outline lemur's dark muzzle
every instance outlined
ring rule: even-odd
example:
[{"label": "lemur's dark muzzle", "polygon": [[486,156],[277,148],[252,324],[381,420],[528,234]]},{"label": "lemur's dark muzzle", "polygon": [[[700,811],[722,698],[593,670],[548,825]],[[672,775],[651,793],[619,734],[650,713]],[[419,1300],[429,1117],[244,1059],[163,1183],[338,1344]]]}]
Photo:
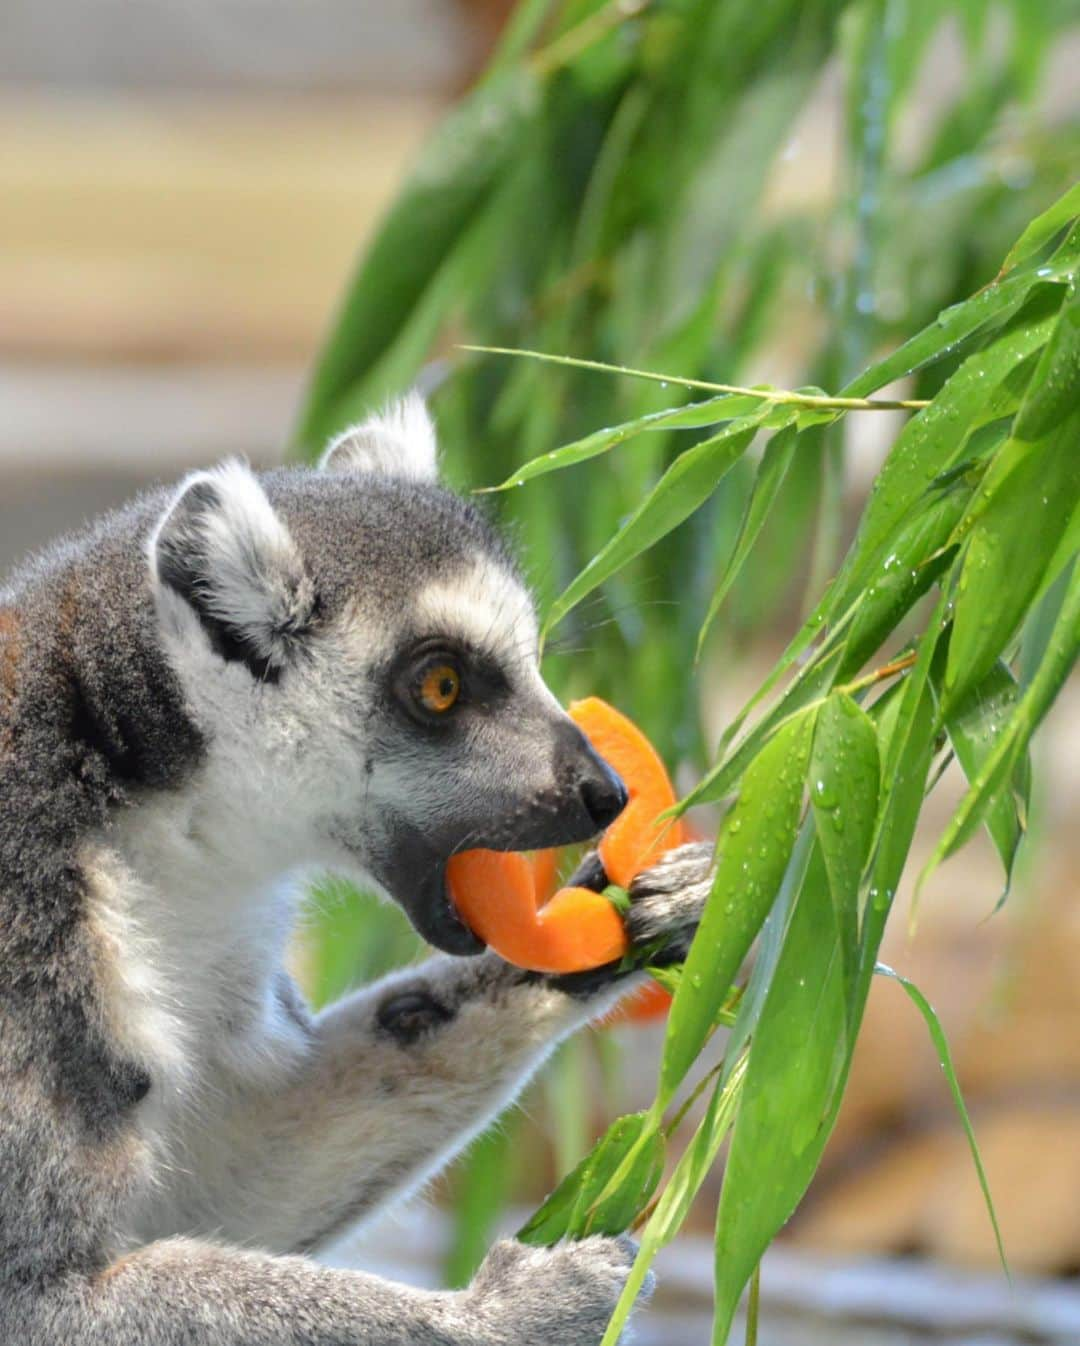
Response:
[{"label": "lemur's dark muzzle", "polygon": [[629,797],[625,784],[615,771],[596,753],[587,739],[576,726],[571,726],[575,739],[572,745],[572,764],[568,773],[576,782],[577,794],[595,833],[602,831],[611,824],[627,805]]},{"label": "lemur's dark muzzle", "polygon": [[390,844],[374,868],[377,877],[397,899],[422,937],[444,951],[461,956],[479,952],[484,946],[461,921],[451,904],[444,869],[452,854],[463,848],[527,851],[588,841],[607,828],[626,806],[629,796],[622,779],[594,750],[585,735],[566,717],[544,724],[537,734],[538,762],[545,762],[544,784],[536,790],[517,772],[508,774],[505,782],[491,781],[487,792],[477,800],[477,814],[465,813],[450,820],[440,834],[403,822],[392,831]]}]

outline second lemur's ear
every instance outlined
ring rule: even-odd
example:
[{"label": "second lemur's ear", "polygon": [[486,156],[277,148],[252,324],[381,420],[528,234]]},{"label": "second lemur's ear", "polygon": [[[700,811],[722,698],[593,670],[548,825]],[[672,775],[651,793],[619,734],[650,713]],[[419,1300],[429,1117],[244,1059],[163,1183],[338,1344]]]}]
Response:
[{"label": "second lemur's ear", "polygon": [[151,570],[165,607],[180,602],[196,615],[214,651],[226,660],[242,662],[260,681],[276,681],[293,647],[312,623],[316,607],[315,589],[291,534],[273,509],[256,478],[244,464],[233,461],[208,472],[196,472],[185,481],[150,541]]},{"label": "second lemur's ear", "polygon": [[321,459],[320,466],[329,471],[366,471],[432,482],[437,478],[437,449],[435,428],[423,399],[415,390],[394,403],[384,411],[345,431],[332,441]]}]

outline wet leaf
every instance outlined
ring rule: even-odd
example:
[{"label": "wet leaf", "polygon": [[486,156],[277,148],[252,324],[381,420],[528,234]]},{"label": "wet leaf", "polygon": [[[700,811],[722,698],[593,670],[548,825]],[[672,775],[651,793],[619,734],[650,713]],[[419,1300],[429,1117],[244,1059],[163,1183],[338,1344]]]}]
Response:
[{"label": "wet leaf", "polygon": [[1017,439],[1034,440],[1053,432],[1074,410],[1080,397],[1080,288],[1074,279],[1059,314],[1057,323],[1031,379],[1030,388],[1015,421],[1013,432]]},{"label": "wet leaf", "polygon": [[[1000,661],[979,685],[945,717],[945,724],[953,750],[969,783],[977,778],[979,771],[990,755],[1019,698],[1020,690],[1008,666]],[[1007,895],[1017,851],[1025,833],[1031,785],[1031,764],[1025,751],[1019,759],[1008,784],[986,810],[984,821],[1003,864]],[[941,697],[940,673],[935,679],[935,692]]]},{"label": "wet leaf", "polygon": [[1042,300],[1027,307],[990,347],[969,357],[942,387],[931,406],[908,422],[895,442],[873,486],[857,534],[834,591],[829,610],[833,618],[864,587],[893,548],[892,544],[929,485],[958,461],[992,390],[1047,340],[1056,322],[1059,296],[1051,296],[1056,301]]},{"label": "wet leaf", "polygon": [[982,764],[919,877],[920,888],[943,860],[954,852],[977,826],[1011,778],[1036,729],[1075,666],[1080,649],[1080,565],[1074,567],[1042,659],[1011,715],[1001,729],[994,745]]},{"label": "wet leaf", "polygon": [[847,1038],[847,1002],[841,941],[821,852],[815,851],[794,904],[778,960],[751,1043],[745,1083],[732,1136],[717,1215],[715,1250],[716,1300],[713,1342],[724,1343],[742,1291],[768,1244],[792,1214],[815,1171],[835,1114],[835,1098],[844,1078]]},{"label": "wet leaf", "polygon": [[878,811],[880,764],[875,724],[848,694],[832,693],[818,711],[809,768],[808,781],[818,843],[823,859],[839,938],[845,976],[846,995],[850,995],[858,954],[858,909],[860,882],[869,857]]},{"label": "wet leaf", "polygon": [[525,464],[503,483],[489,490],[506,490],[553,471],[571,466],[595,457],[644,432],[709,426],[754,413],[760,408],[760,399],[724,395],[707,401],[655,412],[615,426],[607,427],[538,457]]},{"label": "wet leaf", "polygon": [[[1078,409],[1044,438],[1031,444],[1015,439],[1007,443],[987,476],[994,479],[979,492],[976,517],[967,534],[966,547],[957,587],[953,630],[944,682],[946,709],[956,705],[989,673],[1027,611],[1080,499],[1080,413]],[[963,534],[966,525],[962,521],[956,532]]]},{"label": "wet leaf", "polygon": [[717,842],[715,879],[698,930],[686,961],[683,977],[669,1012],[657,1106],[665,1107],[709,1036],[733,980],[776,897],[790,858],[802,810],[805,774],[814,722],[814,712],[803,712],[777,730],[746,769],[738,799],[724,819]]},{"label": "wet leaf", "polygon": [[[515,1236],[523,1242],[547,1246],[564,1237],[581,1237],[591,1233],[620,1233],[626,1230],[652,1197],[662,1172],[665,1148],[663,1133],[656,1128],[650,1114],[639,1112],[618,1118],[583,1160],[567,1176]],[[632,1156],[632,1163],[622,1175],[616,1191],[605,1190],[627,1156]]]},{"label": "wet leaf", "polygon": [[1058,233],[1080,215],[1080,184],[1076,184],[1064,193],[1054,204],[1031,221],[1008,253],[1002,267],[1002,273],[1010,271],[1038,251]]},{"label": "wet leaf", "polygon": [[943,311],[935,322],[910,339],[889,356],[866,370],[841,391],[844,396],[867,396],[898,379],[956,351],[966,339],[990,324],[1003,322],[1019,309],[1035,288],[1045,283],[1070,279],[1080,259],[1080,230],[1074,230],[1044,267],[1012,271],[996,279],[969,298]]},{"label": "wet leaf", "polygon": [[639,1251],[630,1276],[606,1329],[601,1346],[614,1346],[618,1342],[652,1263],[660,1249],[676,1235],[684,1222],[693,1200],[715,1162],[733,1121],[745,1078],[746,1057],[735,1063],[728,1078],[718,1083],[714,1089],[705,1115],[682,1155],[662,1193],[642,1233]]}]

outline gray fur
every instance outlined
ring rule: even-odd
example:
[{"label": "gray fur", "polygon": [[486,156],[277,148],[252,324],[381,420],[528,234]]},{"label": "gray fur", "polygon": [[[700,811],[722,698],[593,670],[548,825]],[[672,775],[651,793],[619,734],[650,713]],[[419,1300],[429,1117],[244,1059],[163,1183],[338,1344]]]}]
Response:
[{"label": "gray fur", "polygon": [[[509,555],[478,511],[425,479],[426,444],[396,474],[392,446],[375,444],[376,471],[339,452],[332,473],[287,468],[256,479],[235,465],[147,496],[26,565],[0,592],[0,1336],[2,1346],[350,1346],[597,1343],[630,1267],[626,1243],[598,1238],[546,1252],[499,1244],[466,1292],[434,1294],[319,1266],[302,1255],[420,1185],[507,1106],[558,1040],[608,1009],[621,988],[617,967],[575,986],[512,968],[488,952],[469,958],[439,956],[312,1015],[281,963],[297,911],[290,870],[325,865],[379,884],[443,947],[474,953],[477,942],[447,907],[440,873],[453,848],[478,844],[531,845],[589,835],[597,790],[610,802],[613,784],[538,680],[533,621]],[[417,724],[401,710],[401,652],[422,638],[462,642],[474,694],[452,726]],[[690,936],[700,903],[701,864],[694,864],[683,900],[674,868],[635,886],[634,937]],[[393,432],[417,426],[415,406]]]}]

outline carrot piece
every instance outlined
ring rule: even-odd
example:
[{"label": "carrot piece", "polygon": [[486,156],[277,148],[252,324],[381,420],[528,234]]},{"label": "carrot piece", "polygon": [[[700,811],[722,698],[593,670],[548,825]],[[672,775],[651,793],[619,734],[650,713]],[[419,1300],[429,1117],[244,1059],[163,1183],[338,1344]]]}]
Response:
[{"label": "carrot piece", "polygon": [[560,852],[558,847],[531,852],[531,862],[533,873],[536,898],[538,903],[544,903],[554,891],[557,878]]},{"label": "carrot piece", "polygon": [[628,805],[605,833],[599,845],[599,853],[609,879],[626,888],[636,875],[653,864],[665,852],[681,844],[683,838],[681,821],[657,821],[658,816],[677,802],[675,792],[662,761],[645,735],[625,716],[600,698],[592,697],[571,703],[568,713],[589,740],[596,752],[622,777],[630,796]]},{"label": "carrot piece", "polygon": [[476,849],[455,854],[446,866],[447,882],[451,899],[455,908],[474,933],[511,962],[518,962],[515,952],[526,951],[536,934],[536,894],[533,867],[528,857],[520,853]]},{"label": "carrot piece", "polygon": [[612,1026],[617,1024],[650,1022],[665,1016],[670,1008],[672,997],[670,993],[656,981],[651,980],[625,997],[602,1021],[603,1026]]},{"label": "carrot piece", "polygon": [[544,962],[533,961],[530,966],[539,971],[583,971],[617,960],[629,950],[629,943],[620,913],[608,899],[593,890],[581,887],[560,888],[536,914],[541,946],[535,956]]},{"label": "carrot piece", "polygon": [[[603,895],[582,887],[562,888],[540,906],[555,879],[558,859],[556,850],[541,851],[530,857],[516,853],[475,850],[456,854],[447,865],[447,880],[452,903],[470,928],[508,962],[533,970],[552,973],[584,971],[619,959],[630,947],[619,911]],[[675,803],[675,793],[661,760],[645,737],[630,720],[597,697],[573,703],[568,712],[599,754],[622,776],[630,795],[629,804],[603,836],[598,849],[608,876],[625,888],[635,875],[684,839],[680,822],[657,823],[658,815]]]},{"label": "carrot piece", "polygon": [[538,912],[532,866],[525,856],[515,853],[475,850],[454,855],[446,869],[452,902],[470,928],[507,961],[538,972],[563,973],[587,970],[620,958],[628,949],[628,941],[619,912],[605,897],[587,888],[561,888]]}]

